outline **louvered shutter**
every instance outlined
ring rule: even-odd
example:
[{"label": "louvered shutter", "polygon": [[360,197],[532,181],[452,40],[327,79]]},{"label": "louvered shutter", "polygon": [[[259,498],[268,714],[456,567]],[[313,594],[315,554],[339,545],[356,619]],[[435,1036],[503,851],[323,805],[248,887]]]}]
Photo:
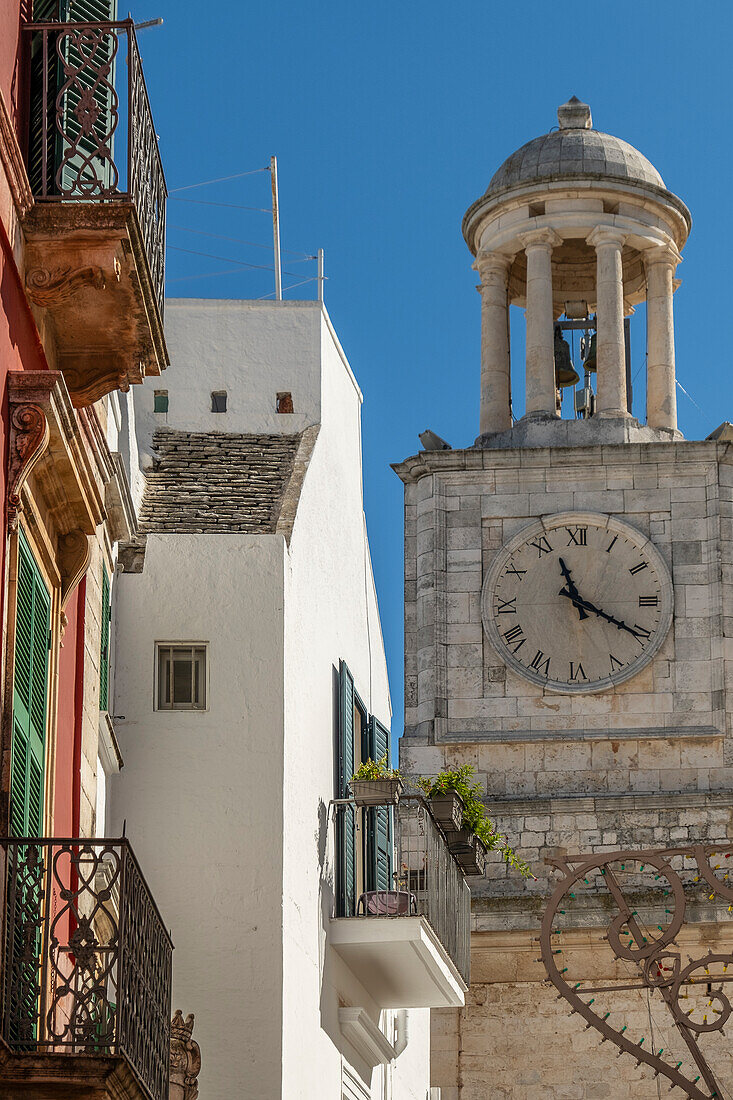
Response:
[{"label": "louvered shutter", "polygon": [[[337,838],[337,882],[338,916],[353,916],[355,912],[356,896],[356,815],[353,806],[339,807]],[[338,777],[337,798],[349,798],[349,782],[354,772],[355,755],[354,732],[354,680],[346,664],[340,660],[339,679]]]},{"label": "louvered shutter", "polygon": [[21,532],[18,543],[18,567],[13,706],[13,738],[11,762],[11,786],[10,829],[13,836],[40,836],[43,825],[43,787],[48,680],[48,666],[50,623],[50,597],[27,543]]},{"label": "louvered shutter", "polygon": [[[35,194],[43,193],[44,143],[44,116],[46,144],[46,193],[98,199],[118,182],[113,177],[113,130],[116,124],[117,96],[114,89],[116,35],[109,31],[96,45],[91,38],[84,39],[81,48],[72,34],[61,37],[60,58],[57,49],[58,35],[48,33],[46,97],[44,101],[44,65],[43,34],[34,35],[31,57],[31,90],[29,154],[31,184]],[[111,22],[117,19],[117,0],[34,0],[34,20],[66,23]],[[94,102],[93,110],[81,109],[82,94],[90,92]],[[62,110],[57,124],[57,109]],[[87,124],[92,130],[83,132]]]},{"label": "louvered shutter", "polygon": [[[392,872],[393,868],[393,808],[381,807],[368,810],[367,835],[367,890],[387,890],[393,888]],[[390,732],[372,715],[368,727],[368,756],[376,762],[386,755],[388,766],[390,757]]]},{"label": "louvered shutter", "polygon": [[110,583],[106,568],[103,565],[102,586],[101,619],[100,668],[100,681],[99,708],[104,711],[108,710],[109,696],[109,673],[110,657],[109,653],[111,608],[110,601]]}]

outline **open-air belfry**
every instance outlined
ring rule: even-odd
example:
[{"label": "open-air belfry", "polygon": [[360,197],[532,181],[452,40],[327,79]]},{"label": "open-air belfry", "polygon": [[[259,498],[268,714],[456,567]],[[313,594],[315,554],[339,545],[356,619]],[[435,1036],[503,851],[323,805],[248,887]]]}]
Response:
[{"label": "open-air belfry", "polygon": [[[668,1059],[694,1099],[716,1095],[713,1079],[733,1089],[731,1045],[719,1032],[726,978],[707,953],[730,954],[733,941],[727,873],[711,868],[712,884],[700,874],[701,849],[673,857],[686,903],[657,867],[654,876],[627,856],[608,877],[589,870],[556,913],[546,946],[537,943],[542,915],[564,865],[576,857],[602,862],[615,852],[724,845],[733,827],[733,468],[724,425],[704,441],[684,441],[677,425],[673,303],[675,274],[691,225],[690,214],[650,162],[627,142],[594,129],[589,107],[574,97],[558,109],[558,126],[509,155],[464,217],[463,232],[481,280],[480,435],[467,449],[424,450],[395,467],[405,486],[405,770],[424,775],[471,763],[494,819],[532,866],[538,880],[525,882],[496,860],[472,884],[472,970],[466,1009],[434,1012],[432,1080],[445,1100],[654,1100],[676,1082],[644,1057]],[[632,414],[631,383],[645,365],[630,362],[629,317],[646,302],[646,421]],[[526,356],[511,358],[511,304],[526,311]],[[700,960],[699,978],[674,987],[676,951],[685,967]],[[662,949],[672,954],[656,971],[638,961]],[[550,986],[542,955],[549,951],[562,977]],[[524,371],[525,408],[511,400]],[[615,1034],[584,1024],[586,1009]],[[631,1042],[641,1055],[619,1057],[619,1044]],[[626,948],[613,948],[620,928]]]}]

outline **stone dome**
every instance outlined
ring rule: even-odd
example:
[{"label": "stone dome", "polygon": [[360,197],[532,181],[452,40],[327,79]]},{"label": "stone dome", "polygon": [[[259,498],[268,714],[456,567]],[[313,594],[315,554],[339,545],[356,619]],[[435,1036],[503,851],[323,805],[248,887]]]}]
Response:
[{"label": "stone dome", "polygon": [[590,108],[575,97],[558,109],[559,128],[530,141],[508,157],[491,179],[484,198],[491,197],[508,188],[548,178],[607,178],[665,189],[664,181],[651,162],[630,144],[618,138],[593,129]]}]

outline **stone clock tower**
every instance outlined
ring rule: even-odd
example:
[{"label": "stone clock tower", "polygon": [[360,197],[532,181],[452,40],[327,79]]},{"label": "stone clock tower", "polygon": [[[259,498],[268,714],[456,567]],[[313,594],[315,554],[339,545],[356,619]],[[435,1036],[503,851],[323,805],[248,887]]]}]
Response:
[{"label": "stone clock tower", "polygon": [[[589,107],[574,98],[558,109],[559,127],[525,145],[506,160],[464,218],[463,231],[480,278],[481,320],[480,436],[468,449],[424,451],[395,467],[405,486],[406,658],[406,729],[401,751],[404,769],[425,774],[465,762],[475,766],[492,815],[537,873],[537,882],[525,882],[496,861],[473,885],[472,982],[466,1010],[434,1015],[433,1080],[444,1100],[491,1098],[653,1100],[659,1081],[582,1027],[546,984],[535,937],[553,881],[546,857],[724,840],[732,835],[733,783],[733,452],[724,441],[685,442],[677,428],[673,314],[674,277],[691,224],[690,213],[644,156],[624,141],[593,129]],[[646,302],[646,421],[632,417],[626,318]],[[601,958],[603,927],[592,907],[566,934],[563,949],[582,973]],[[687,940],[714,946],[732,939],[716,902],[695,907]],[[642,993],[619,992],[610,1011],[626,1013],[629,1030],[662,1029]],[[510,362],[509,304],[525,307],[526,363]],[[584,340],[584,384],[568,367],[562,344],[570,331]],[[511,392],[523,369],[526,413],[515,419]],[[574,399],[560,386],[581,381]]]}]

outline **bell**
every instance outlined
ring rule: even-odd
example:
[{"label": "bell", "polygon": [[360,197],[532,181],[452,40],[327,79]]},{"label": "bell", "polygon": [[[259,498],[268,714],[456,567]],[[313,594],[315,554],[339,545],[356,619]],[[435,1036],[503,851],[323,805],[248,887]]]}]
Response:
[{"label": "bell", "polygon": [[583,363],[584,369],[587,371],[595,372],[597,368],[597,358],[596,354],[597,334],[593,333],[591,336],[586,354]]},{"label": "bell", "polygon": [[579,376],[574,368],[571,357],[569,344],[562,336],[560,328],[555,330],[554,352],[556,384],[558,388],[574,387],[579,382]]}]

